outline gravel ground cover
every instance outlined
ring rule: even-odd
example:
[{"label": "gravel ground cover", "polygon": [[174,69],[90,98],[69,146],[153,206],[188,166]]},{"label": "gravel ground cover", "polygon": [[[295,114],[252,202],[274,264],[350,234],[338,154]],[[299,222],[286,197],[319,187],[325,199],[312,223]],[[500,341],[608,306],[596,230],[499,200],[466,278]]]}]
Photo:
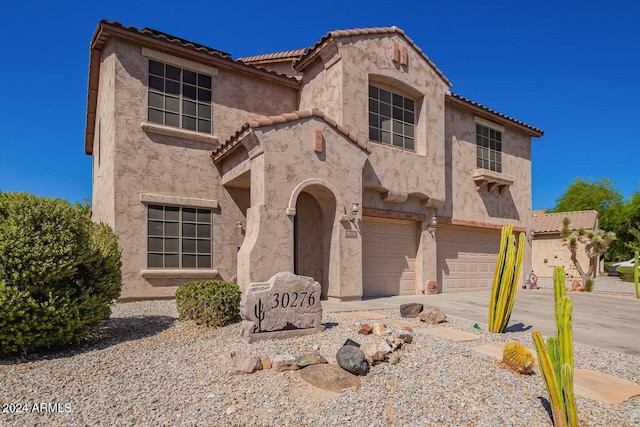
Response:
[{"label": "gravel ground cover", "polygon": [[[335,353],[348,337],[368,348],[380,337],[357,335],[362,321],[323,313],[326,330],[316,335],[248,344],[241,340],[239,323],[220,328],[203,328],[188,322],[178,322],[174,301],[147,301],[114,304],[112,318],[94,331],[87,341],[73,350],[23,359],[0,360],[0,402],[7,411],[0,413],[0,426],[287,426],[552,426],[545,387],[538,372],[529,376],[518,375],[506,370],[490,357],[473,351],[472,347],[484,344],[517,340],[533,349],[530,331],[501,334],[488,333],[483,323],[478,330],[467,320],[450,316],[442,326],[479,334],[480,340],[472,342],[453,342],[419,332],[427,327],[416,319],[415,339],[399,351],[400,361],[396,364],[385,363],[373,367],[358,390],[348,389],[335,393],[316,389],[300,379],[296,371],[261,371],[251,374],[234,373],[230,352],[249,351],[262,357],[295,356],[315,348],[331,363],[335,363]],[[640,426],[640,395],[619,404],[605,404],[577,396],[578,417],[582,426]],[[640,358],[575,344],[576,367],[595,370],[640,383]],[[391,319],[400,319],[398,309],[379,311]],[[9,404],[20,404],[26,412],[9,411]]]}]

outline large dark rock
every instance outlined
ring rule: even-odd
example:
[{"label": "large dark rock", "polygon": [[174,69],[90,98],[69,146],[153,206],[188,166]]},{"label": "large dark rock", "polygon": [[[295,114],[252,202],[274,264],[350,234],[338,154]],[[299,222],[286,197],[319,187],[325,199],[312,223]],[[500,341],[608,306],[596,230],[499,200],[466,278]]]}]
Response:
[{"label": "large dark rock", "polygon": [[358,377],[333,364],[318,364],[308,366],[299,371],[299,377],[313,386],[336,393],[340,393],[344,389],[352,387],[357,390],[360,388],[361,382]]},{"label": "large dark rock", "polygon": [[400,305],[400,315],[405,318],[413,318],[417,317],[423,310],[423,304],[417,303],[409,303]]},{"label": "large dark rock", "polygon": [[339,366],[347,371],[357,375],[366,375],[369,370],[369,365],[366,359],[365,353],[357,347],[346,345],[339,349],[336,355],[336,359]]}]

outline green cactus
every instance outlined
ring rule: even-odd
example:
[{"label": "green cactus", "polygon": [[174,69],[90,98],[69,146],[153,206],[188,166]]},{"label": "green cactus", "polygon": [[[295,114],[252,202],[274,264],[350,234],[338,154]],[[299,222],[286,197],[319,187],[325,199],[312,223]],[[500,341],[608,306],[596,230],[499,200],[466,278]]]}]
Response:
[{"label": "green cactus", "polygon": [[488,328],[490,332],[498,333],[502,333],[506,330],[514,304],[516,294],[517,286],[520,276],[524,254],[524,233],[520,233],[518,245],[516,250],[516,239],[512,232],[512,225],[502,227],[500,248],[496,265],[489,309],[489,319]]},{"label": "green cactus", "polygon": [[636,295],[637,298],[640,299],[640,286],[639,288],[640,271],[639,269],[640,267],[638,263],[639,259],[639,253],[637,250],[635,253],[634,274],[634,279]]},{"label": "green cactus", "polygon": [[565,275],[563,267],[556,267],[554,274],[554,283],[556,330],[556,335],[548,339],[546,347],[542,335],[537,331],[533,332],[532,336],[537,353],[541,374],[546,386],[552,413],[554,427],[578,427],[573,384],[573,371],[574,367],[572,329],[572,300],[565,293]]}]

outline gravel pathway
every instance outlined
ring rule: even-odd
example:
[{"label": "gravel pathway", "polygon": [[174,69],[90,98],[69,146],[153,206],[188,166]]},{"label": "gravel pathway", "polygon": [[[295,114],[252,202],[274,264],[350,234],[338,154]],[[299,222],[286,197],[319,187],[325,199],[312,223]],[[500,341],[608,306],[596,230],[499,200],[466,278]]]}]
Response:
[{"label": "gravel pathway", "polygon": [[[482,323],[479,331],[467,320],[451,317],[443,326],[479,334],[481,341],[456,343],[422,333],[416,328],[414,342],[399,350],[400,362],[394,365],[386,363],[372,367],[358,391],[349,389],[337,394],[316,389],[300,379],[295,371],[259,371],[251,375],[234,373],[230,353],[246,350],[262,357],[295,356],[314,347],[331,363],[335,363],[335,353],[348,337],[365,347],[374,345],[378,337],[357,335],[361,321],[324,313],[325,332],[311,336],[246,344],[240,338],[239,324],[218,328],[203,328],[188,322],[177,322],[174,301],[146,301],[113,305],[113,317],[96,330],[88,340],[74,350],[20,360],[0,360],[0,402],[7,411],[14,402],[27,408],[23,413],[0,413],[0,426],[287,426],[551,426],[546,391],[540,375],[522,376],[507,371],[488,356],[472,351],[472,347],[488,343],[518,340],[533,349],[530,332],[490,334]],[[604,404],[577,396],[578,417],[582,426],[640,426],[640,395],[620,404]],[[640,383],[640,358],[575,344],[576,367],[596,370]],[[398,310],[380,310],[391,319],[399,319]],[[42,411],[33,412],[34,405]]]}]

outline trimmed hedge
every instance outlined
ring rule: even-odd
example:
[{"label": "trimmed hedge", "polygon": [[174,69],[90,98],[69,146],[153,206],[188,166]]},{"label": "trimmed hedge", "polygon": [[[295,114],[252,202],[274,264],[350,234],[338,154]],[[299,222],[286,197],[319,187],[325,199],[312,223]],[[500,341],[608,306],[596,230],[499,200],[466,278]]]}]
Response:
[{"label": "trimmed hedge", "polygon": [[107,225],[93,223],[80,206],[73,206],[64,200],[39,197],[23,193],[0,193],[0,287],[0,354],[26,353],[66,346],[78,341],[93,327],[110,316],[110,305],[120,294],[122,284],[120,250],[117,244],[117,237]]},{"label": "trimmed hedge", "polygon": [[628,266],[624,266],[622,267],[618,267],[617,270],[616,270],[620,279],[626,282],[634,282],[634,273],[633,271],[634,267]]},{"label": "trimmed hedge", "polygon": [[176,290],[176,303],[180,320],[188,319],[193,321],[198,324],[203,324],[207,326],[222,326],[237,321],[239,317],[241,293],[239,288],[236,283],[222,281],[196,281],[183,284]]}]

